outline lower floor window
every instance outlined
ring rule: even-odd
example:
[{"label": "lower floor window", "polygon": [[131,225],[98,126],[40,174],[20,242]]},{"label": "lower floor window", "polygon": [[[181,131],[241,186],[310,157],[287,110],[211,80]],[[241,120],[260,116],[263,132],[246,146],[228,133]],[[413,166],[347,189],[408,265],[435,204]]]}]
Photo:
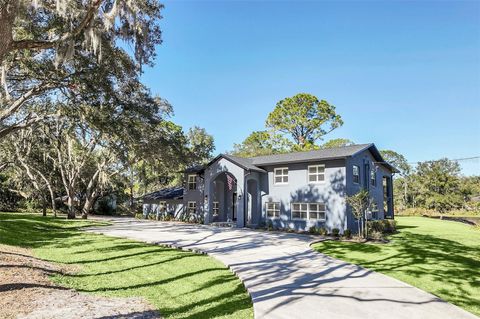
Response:
[{"label": "lower floor window", "polygon": [[292,210],[291,215],[292,213],[292,219],[307,219],[308,211],[308,204],[306,203],[292,203]]},{"label": "lower floor window", "polygon": [[212,204],[212,210],[213,214],[218,215],[219,213],[219,203],[218,201],[214,201]]},{"label": "lower floor window", "polygon": [[325,220],[326,214],[325,204],[323,203],[309,203],[309,219]]},{"label": "lower floor window", "polygon": [[167,208],[166,201],[160,201],[159,206],[160,212],[165,212]]},{"label": "lower floor window", "polygon": [[324,203],[292,203],[291,209],[292,219],[300,219],[321,220],[326,220],[326,207]]},{"label": "lower floor window", "polygon": [[267,217],[271,218],[280,217],[280,203],[278,202],[267,202],[266,205],[266,209]]},{"label": "lower floor window", "polygon": [[188,213],[191,214],[196,214],[196,202],[194,201],[189,201],[188,204]]}]

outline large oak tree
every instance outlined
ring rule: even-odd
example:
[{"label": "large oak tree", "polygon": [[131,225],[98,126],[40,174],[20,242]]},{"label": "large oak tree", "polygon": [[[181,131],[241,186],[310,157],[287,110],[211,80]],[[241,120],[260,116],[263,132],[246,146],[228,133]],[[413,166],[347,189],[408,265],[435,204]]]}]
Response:
[{"label": "large oak tree", "polygon": [[155,55],[155,45],[161,43],[161,32],[158,24],[163,6],[155,0],[34,0],[0,0],[0,76],[1,80],[0,95],[0,140],[12,132],[39,122],[52,114],[50,109],[38,109],[35,105],[49,99],[62,100],[74,97],[84,101],[93,100],[95,106],[116,104],[119,90],[125,93],[141,87],[138,78],[143,64],[152,65]]}]

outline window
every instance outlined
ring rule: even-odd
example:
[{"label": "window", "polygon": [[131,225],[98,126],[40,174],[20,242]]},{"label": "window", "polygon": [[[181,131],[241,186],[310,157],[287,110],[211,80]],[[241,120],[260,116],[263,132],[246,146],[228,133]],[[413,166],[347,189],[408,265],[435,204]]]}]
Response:
[{"label": "window", "polygon": [[196,202],[194,201],[189,201],[188,204],[188,213],[191,214],[196,214]]},{"label": "window", "polygon": [[308,204],[306,203],[292,203],[292,219],[307,219],[308,211]]},{"label": "window", "polygon": [[376,174],[375,169],[371,169],[370,172],[370,183],[372,186],[376,186]]},{"label": "window", "polygon": [[292,213],[292,219],[300,219],[321,220],[326,220],[326,207],[324,203],[291,203]]},{"label": "window", "polygon": [[215,201],[211,204],[213,205],[212,208],[213,214],[218,215],[219,213],[219,202],[217,201]]},{"label": "window", "polygon": [[280,203],[278,202],[267,202],[266,205],[266,211],[267,217],[272,218],[276,218],[280,217]]},{"label": "window", "polygon": [[166,202],[167,201],[160,201],[159,204],[159,208],[160,212],[165,212],[167,207]]},{"label": "window", "polygon": [[324,182],[325,178],[325,165],[315,165],[311,166],[308,166],[308,182],[311,183],[315,183]]},{"label": "window", "polygon": [[326,214],[325,204],[323,203],[309,203],[309,219],[325,220]]},{"label": "window", "polygon": [[284,167],[286,168],[275,168],[274,171],[274,184],[287,184],[288,182],[288,168]]},{"label": "window", "polygon": [[188,175],[188,189],[191,190],[196,190],[196,175]]},{"label": "window", "polygon": [[360,180],[360,170],[359,166],[354,165],[353,168],[353,183],[359,184]]}]

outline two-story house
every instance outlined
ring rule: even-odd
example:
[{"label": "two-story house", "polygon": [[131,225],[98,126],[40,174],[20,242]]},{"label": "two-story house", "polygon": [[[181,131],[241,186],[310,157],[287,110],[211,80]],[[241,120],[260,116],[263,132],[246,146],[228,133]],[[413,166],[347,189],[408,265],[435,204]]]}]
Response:
[{"label": "two-story house", "polygon": [[362,188],[368,189],[376,205],[371,217],[376,219],[393,218],[393,188],[392,179],[395,169],[384,160],[374,144],[363,144],[320,150],[245,158],[222,154],[218,155],[205,166],[192,168],[185,171],[185,187],[161,190],[144,196],[144,213],[155,212],[169,213],[178,217],[182,215],[194,216],[206,224],[217,222],[230,222],[239,227],[249,226],[253,227],[270,222],[276,227],[307,230],[312,226],[325,227],[330,230],[337,227],[342,233],[346,228],[356,231],[356,222],[346,201],[346,196],[354,194]]}]

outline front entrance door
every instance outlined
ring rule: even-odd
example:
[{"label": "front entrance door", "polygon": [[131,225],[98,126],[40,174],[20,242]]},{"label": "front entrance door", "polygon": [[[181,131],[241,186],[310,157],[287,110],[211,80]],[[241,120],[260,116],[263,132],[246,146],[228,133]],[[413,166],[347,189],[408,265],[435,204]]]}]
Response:
[{"label": "front entrance door", "polygon": [[237,220],[236,210],[235,207],[236,209],[237,193],[235,192],[233,192],[232,201],[232,220],[235,221]]}]

